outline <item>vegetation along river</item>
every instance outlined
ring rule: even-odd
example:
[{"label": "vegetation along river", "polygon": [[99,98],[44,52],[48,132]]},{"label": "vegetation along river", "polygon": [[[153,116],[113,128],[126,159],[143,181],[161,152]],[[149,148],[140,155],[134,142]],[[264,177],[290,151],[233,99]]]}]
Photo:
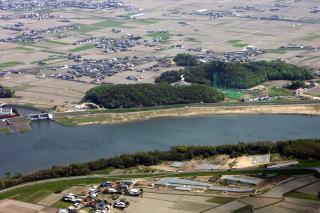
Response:
[{"label": "vegetation along river", "polygon": [[126,153],[153,150],[155,149],[164,150],[174,145],[211,145],[230,144],[234,143],[271,140],[272,141],[305,138],[320,138],[320,116],[288,115],[215,115],[213,116],[185,117],[173,118],[161,118],[138,122],[115,125],[92,125],[76,127],[65,127],[55,122],[46,120],[32,122],[32,132],[9,135],[0,135],[0,177],[6,172],[16,173],[14,172],[20,172],[24,173],[46,168],[56,165],[64,165],[75,162],[81,162]]}]

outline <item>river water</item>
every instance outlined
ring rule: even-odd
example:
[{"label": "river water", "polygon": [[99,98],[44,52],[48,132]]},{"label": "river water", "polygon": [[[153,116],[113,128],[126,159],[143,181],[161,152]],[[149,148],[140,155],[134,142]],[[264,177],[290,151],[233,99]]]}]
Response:
[{"label": "river water", "polygon": [[0,177],[6,172],[14,173],[19,172],[26,173],[50,167],[54,165],[64,165],[75,162],[82,162],[119,154],[158,149],[163,150],[169,149],[173,145],[215,145],[268,140],[272,141],[303,138],[320,138],[320,117],[316,116],[288,115],[216,115],[212,116],[189,117],[173,118],[160,118],[138,122],[115,125],[93,125],[77,127],[64,127],[55,122],[46,120],[32,122],[32,132],[9,135],[0,135]]}]

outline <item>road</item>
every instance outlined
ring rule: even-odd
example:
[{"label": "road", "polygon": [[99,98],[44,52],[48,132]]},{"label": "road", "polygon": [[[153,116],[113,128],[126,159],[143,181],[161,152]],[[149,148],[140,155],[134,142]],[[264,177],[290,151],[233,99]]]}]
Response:
[{"label": "road", "polygon": [[[320,104],[320,101],[310,101],[304,102],[306,101],[300,102],[285,102],[277,103],[269,102],[249,103],[226,103],[206,104],[190,104],[189,107],[191,108],[212,107],[212,108],[217,107],[235,107],[244,106],[242,107],[249,106],[276,106],[287,105],[291,105]],[[93,112],[88,111],[84,111],[66,112],[52,112],[55,119],[56,118],[61,118],[71,116],[95,115],[107,113],[120,113],[112,110],[102,110],[100,111],[91,111]],[[141,109],[141,111],[145,111],[143,107],[141,108],[131,108],[133,109],[137,109],[136,113],[137,112],[141,112],[138,110]],[[181,109],[187,105],[186,104],[181,105]],[[153,109],[156,110],[163,110],[161,109]],[[178,106],[180,105],[172,105],[174,106]],[[167,109],[172,109],[170,108],[164,108]],[[177,108],[171,108],[174,109],[179,109]],[[169,104],[168,107],[170,106]]]},{"label": "road", "polygon": [[[121,176],[128,178],[141,175],[141,177],[146,176],[152,174],[140,173],[131,173],[130,175],[126,174],[110,175],[92,175],[80,176],[66,177],[51,179],[44,180],[33,182],[23,184],[11,187],[1,190],[0,189],[0,194],[8,192],[17,189],[29,186],[37,185],[39,184],[55,182],[69,180],[81,179],[92,178],[121,178]],[[204,171],[201,173],[208,173],[208,175],[211,175],[215,173],[222,172],[252,172],[256,171],[258,173],[263,171],[267,171],[271,173],[279,171],[305,170],[309,170],[313,171],[316,175],[320,177],[320,167],[297,167],[293,168],[279,168],[269,169],[265,168],[257,169],[240,169],[224,170],[208,171]],[[154,174],[156,176],[174,176],[175,174],[184,175],[190,175],[198,173],[202,171],[199,171],[195,172],[166,172]]]}]

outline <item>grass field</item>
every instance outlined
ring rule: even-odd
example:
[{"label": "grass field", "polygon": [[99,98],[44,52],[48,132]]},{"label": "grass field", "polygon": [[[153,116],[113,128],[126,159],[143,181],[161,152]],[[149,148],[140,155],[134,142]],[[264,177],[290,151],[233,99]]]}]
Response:
[{"label": "grass field", "polygon": [[25,41],[23,42],[18,42],[18,44],[22,45],[26,45],[31,46],[35,44],[34,42],[29,41]]},{"label": "grass field", "polygon": [[93,48],[96,47],[92,44],[87,44],[89,45],[86,45],[79,47],[71,49],[69,49],[69,52],[77,52]]},{"label": "grass field", "polygon": [[216,197],[212,198],[206,201],[209,202],[219,204],[221,204],[222,205],[232,201],[236,199],[233,198],[221,197]]},{"label": "grass field", "polygon": [[311,60],[315,59],[320,58],[320,56],[315,56],[311,57],[301,60],[300,63]]},{"label": "grass field", "polygon": [[117,27],[126,23],[118,21],[102,21],[104,22],[100,22],[92,24],[93,26],[105,28],[112,27]]},{"label": "grass field", "polygon": [[168,33],[154,32],[155,33],[150,33],[145,35],[145,36],[152,37],[161,37],[161,38],[165,37],[169,37],[174,36],[174,34]]},{"label": "grass field", "polygon": [[287,197],[297,198],[304,199],[313,200],[320,201],[320,197],[319,197],[315,195],[311,195],[299,192],[294,191],[290,191],[292,192],[289,192],[283,195]]},{"label": "grass field", "polygon": [[67,208],[72,205],[72,203],[63,201],[59,200],[61,201],[58,201],[55,203],[51,205],[51,207],[58,208]]},{"label": "grass field", "polygon": [[32,48],[22,47],[18,47],[15,49],[28,51],[32,51],[35,49]]},{"label": "grass field", "polygon": [[234,44],[242,41],[243,40],[229,40],[226,42]]},{"label": "grass field", "polygon": [[232,211],[232,213],[253,213],[253,211],[252,206],[248,205],[246,206],[245,206],[239,209]]},{"label": "grass field", "polygon": [[156,20],[138,20],[139,23],[148,24],[155,24],[159,22]]},{"label": "grass field", "polygon": [[53,54],[61,55],[65,55],[66,53],[53,50],[45,49],[40,51],[43,52]]},{"label": "grass field", "polygon": [[0,200],[11,198],[22,201],[32,203],[36,203],[49,195],[58,191],[60,192],[78,184],[97,184],[102,182],[106,180],[107,179],[99,178],[89,178],[87,179],[78,179],[74,180],[62,181],[52,183],[48,183],[30,186],[25,187],[11,191],[6,193],[0,194]]},{"label": "grass field", "polygon": [[303,167],[315,167],[320,166],[320,160],[316,160],[312,161],[308,161],[300,162],[298,166]]},{"label": "grass field", "polygon": [[234,44],[231,46],[236,47],[245,47],[249,45],[250,44],[245,44],[238,43]]},{"label": "grass field", "polygon": [[283,54],[287,53],[287,51],[273,50],[269,50],[271,51],[267,51],[267,53],[276,54]]},{"label": "grass field", "polygon": [[316,34],[312,33],[307,35],[306,35],[301,38],[302,40],[309,41],[319,38],[320,38],[320,34]]},{"label": "grass field", "polygon": [[0,63],[0,68],[14,67],[15,66],[22,65],[25,63],[21,62],[17,62],[13,61],[14,62],[10,62]]},{"label": "grass field", "polygon": [[47,43],[61,45],[70,45],[70,43],[63,42],[57,41],[50,40],[46,41]]},{"label": "grass field", "polygon": [[46,59],[39,60],[37,61],[31,62],[31,64],[35,64],[45,62],[52,61],[60,58],[48,58]]},{"label": "grass field", "polygon": [[242,96],[246,94],[248,93],[246,93],[241,91],[229,89],[217,89],[220,91],[225,95],[225,97],[233,99],[238,99]]},{"label": "grass field", "polygon": [[271,87],[268,92],[268,95],[271,97],[278,96],[282,96],[291,95],[292,93],[293,92],[285,88]]}]

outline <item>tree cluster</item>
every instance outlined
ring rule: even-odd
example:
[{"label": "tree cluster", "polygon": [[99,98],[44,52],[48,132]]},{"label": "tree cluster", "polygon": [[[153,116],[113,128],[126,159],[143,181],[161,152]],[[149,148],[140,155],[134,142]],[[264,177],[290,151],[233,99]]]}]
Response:
[{"label": "tree cluster", "polygon": [[92,102],[106,108],[126,108],[139,107],[163,105],[183,104],[204,102],[205,103],[213,103],[221,101],[225,98],[222,93],[212,88],[205,85],[176,86],[172,86],[168,84],[140,84],[122,85],[108,85],[98,86],[89,90],[83,100]]},{"label": "tree cluster", "polygon": [[288,89],[295,90],[297,89],[306,87],[305,83],[304,82],[300,80],[295,80],[297,81],[291,81],[291,85],[287,86]]},{"label": "tree cluster", "polygon": [[244,89],[252,87],[269,80],[305,80],[314,78],[314,73],[310,70],[306,68],[282,62],[271,62],[263,61],[246,63],[232,62],[224,62],[214,61],[212,62],[206,63],[186,69],[179,74],[184,74],[185,79],[187,82],[210,85],[214,87],[221,88],[227,88]]},{"label": "tree cluster", "polygon": [[177,54],[177,55],[173,60],[175,63],[176,61],[177,66],[194,66],[198,64],[198,60],[197,59],[194,55],[182,53],[183,54]]},{"label": "tree cluster", "polygon": [[177,71],[169,71],[162,73],[155,81],[155,83],[168,83],[170,84],[176,82],[181,81],[181,74]]},{"label": "tree cluster", "polygon": [[54,166],[51,168],[25,175],[20,175],[14,178],[8,178],[3,180],[0,189],[27,182],[53,178],[84,175],[91,174],[93,171],[104,170],[108,168],[127,168],[142,165],[148,166],[157,164],[163,161],[180,161],[189,160],[198,157],[202,157],[206,158],[220,154],[226,154],[235,157],[243,155],[251,155],[273,153],[279,153],[283,156],[304,160],[320,159],[320,139],[300,139],[298,140],[280,141],[275,143],[267,141],[247,143],[240,143],[231,145],[209,146],[174,146],[168,151],[157,151],[142,152],[131,154],[121,154],[123,155],[107,158],[103,158],[93,161],[82,163],[77,163],[66,166]]},{"label": "tree cluster", "polygon": [[8,88],[6,88],[0,85],[0,98],[9,98],[13,97],[14,93],[14,91],[12,89]]}]

